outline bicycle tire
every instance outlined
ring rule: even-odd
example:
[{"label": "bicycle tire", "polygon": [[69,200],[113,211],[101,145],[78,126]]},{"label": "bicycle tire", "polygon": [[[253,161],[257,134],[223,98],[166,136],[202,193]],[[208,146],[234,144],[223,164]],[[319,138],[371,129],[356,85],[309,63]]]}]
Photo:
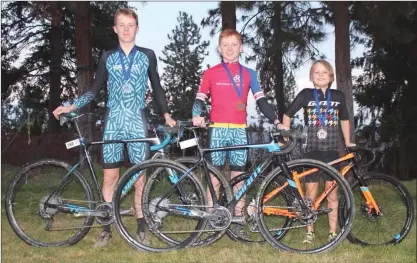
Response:
[{"label": "bicycle tire", "polygon": [[[369,172],[364,175],[363,178],[367,185],[376,202],[382,211],[382,215],[380,216],[368,212],[366,208],[366,204],[362,204],[364,200],[360,190],[361,186],[359,181],[356,180],[351,183],[352,192],[360,191],[359,196],[355,196],[356,208],[357,209],[355,218],[352,229],[348,235],[347,238],[350,242],[364,246],[369,246],[392,245],[399,244],[408,234],[412,227],[415,214],[413,200],[407,188],[397,179],[391,176],[381,173]],[[405,214],[406,214],[405,220],[400,220],[405,223],[398,230],[394,223],[386,222],[385,227],[381,221],[388,217],[390,210],[387,210],[389,202],[399,197],[406,208]],[[390,195],[390,191],[384,190],[379,192],[383,195],[377,197],[375,193],[378,193],[377,188],[372,189],[376,182],[383,182],[394,187],[396,195],[394,196]],[[398,201],[394,204],[393,202],[391,207],[395,208],[395,214],[398,214]],[[339,210],[339,220],[343,222],[344,218],[343,210]],[[385,238],[385,240],[378,242],[373,241],[377,236]],[[364,234],[363,235],[356,229],[365,229]],[[340,202],[342,208],[343,207],[345,200],[343,198]],[[382,235],[378,235],[374,232],[380,232]],[[366,224],[367,223],[371,223],[372,227]],[[395,223],[400,222],[399,220],[395,220]],[[373,229],[372,233],[368,232]],[[360,202],[359,207],[357,202]]]},{"label": "bicycle tire", "polygon": [[[206,162],[209,173],[213,174],[219,181],[223,190],[221,193],[224,200],[218,200],[224,202],[223,205],[228,203],[232,201],[233,197],[233,192],[230,183],[218,169],[210,163]],[[191,245],[193,246],[207,246],[214,243],[218,240],[222,238],[229,229],[225,229],[223,230],[214,232],[214,233],[198,240]],[[179,157],[181,158],[175,159],[175,161],[184,165],[188,167],[187,164],[194,165],[199,162],[199,158],[193,157]],[[219,204],[222,205],[222,203]]]},{"label": "bicycle tire", "polygon": [[[299,169],[308,167],[309,169],[313,168],[317,168],[331,176],[338,183],[338,187],[346,197],[346,201],[347,215],[345,219],[344,224],[340,226],[340,230],[336,237],[325,244],[314,248],[309,248],[305,245],[301,245],[301,240],[298,240],[292,244],[298,245],[301,248],[296,248],[283,244],[283,240],[288,239],[293,240],[286,237],[290,231],[288,227],[285,233],[279,233],[279,238],[269,232],[271,232],[266,225],[262,210],[263,212],[263,197],[270,183],[276,178],[281,175],[282,169],[278,167],[268,174],[262,183],[258,192],[257,199],[257,217],[259,226],[262,234],[267,242],[273,247],[284,251],[302,253],[321,253],[332,250],[340,244],[346,237],[350,231],[355,213],[352,192],[347,182],[339,173],[336,169],[323,162],[310,159],[298,159],[287,162],[289,170],[297,168]],[[300,229],[307,227],[305,225],[298,227]],[[287,191],[287,194],[291,191]],[[294,219],[293,222],[297,222]]]},{"label": "bicycle tire", "polygon": [[[58,168],[62,168],[67,171],[71,171],[76,176],[74,178],[80,182],[88,203],[90,204],[90,209],[92,209],[92,205],[94,202],[94,196],[90,185],[80,171],[76,170],[69,164],[60,160],[50,159],[45,159],[26,165],[14,176],[7,189],[7,193],[5,198],[6,216],[13,230],[17,236],[29,245],[40,247],[57,247],[74,245],[86,236],[95,220],[92,216],[88,216],[85,218],[83,227],[77,232],[69,238],[65,240],[53,242],[43,242],[32,237],[26,233],[24,227],[21,226],[16,218],[14,206],[15,206],[15,199],[18,188],[18,184],[22,178],[33,170],[37,168],[48,166]],[[40,200],[34,200],[35,205],[39,206]],[[53,179],[48,179],[49,184]],[[29,179],[26,176],[26,181]]]},{"label": "bicycle tire", "polygon": [[[184,241],[175,243],[176,244],[169,243],[170,247],[162,248],[158,248],[143,244],[139,242],[133,237],[129,233],[122,220],[122,216],[120,213],[120,198],[124,187],[131,177],[139,171],[149,168],[158,168],[148,178],[143,190],[142,200],[147,200],[149,197],[149,190],[155,181],[157,176],[161,170],[168,169],[175,169],[184,173],[187,171],[187,167],[168,159],[155,159],[145,161],[132,167],[123,174],[117,184],[113,196],[113,208],[116,227],[123,239],[131,246],[137,250],[141,251],[156,252],[164,252],[182,249],[190,245],[196,241],[202,233],[197,230],[205,229],[204,228],[207,222],[207,219],[198,219],[198,223],[194,232],[186,239]],[[192,172],[188,177],[194,185],[197,191],[198,196],[204,205],[207,202],[202,185]],[[142,205],[143,213],[144,217],[149,225],[149,216],[150,212],[147,205]],[[156,234],[158,239],[160,239],[157,233]]]}]

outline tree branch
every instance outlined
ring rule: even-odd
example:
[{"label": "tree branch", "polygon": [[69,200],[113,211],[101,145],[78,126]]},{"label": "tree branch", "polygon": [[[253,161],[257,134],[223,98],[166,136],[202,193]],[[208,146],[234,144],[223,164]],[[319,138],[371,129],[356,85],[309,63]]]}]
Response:
[{"label": "tree branch", "polygon": [[273,8],[266,8],[259,11],[259,12],[254,15],[249,19],[246,22],[242,28],[240,32],[242,34],[244,34],[244,31],[246,27],[252,19],[256,17],[261,13],[267,10],[271,10]]}]

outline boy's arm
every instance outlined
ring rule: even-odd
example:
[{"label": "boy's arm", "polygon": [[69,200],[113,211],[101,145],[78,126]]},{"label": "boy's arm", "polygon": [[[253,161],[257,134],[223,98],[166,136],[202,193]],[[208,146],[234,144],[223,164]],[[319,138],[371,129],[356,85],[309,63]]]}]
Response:
[{"label": "boy's arm", "polygon": [[249,69],[250,77],[250,87],[256,102],[259,107],[260,110],[263,114],[266,117],[273,123],[276,125],[280,124],[280,122],[277,116],[274,111],[272,106],[268,103],[262,90],[255,71],[251,69]]},{"label": "boy's arm", "polygon": [[83,107],[94,99],[97,94],[101,89],[106,80],[107,80],[108,74],[106,67],[106,63],[109,53],[110,52],[104,52],[101,57],[99,61],[98,66],[93,83],[90,89],[86,90],[88,91],[82,95],[75,100],[72,106],[74,110],[79,109]]},{"label": "boy's arm", "polygon": [[204,117],[201,117],[202,113],[205,112],[205,106],[204,104],[207,98],[207,95],[210,91],[210,84],[209,71],[206,70],[203,74],[201,81],[201,83],[195,99],[193,103],[192,112],[193,125],[199,126],[201,127],[205,126],[205,122]]},{"label": "boy's arm", "polygon": [[345,143],[346,146],[353,146],[355,145],[351,143],[350,138],[350,127],[349,116],[347,108],[345,96],[343,92],[341,91],[339,91],[341,95],[340,101],[340,105],[339,118],[341,122],[341,128]]},{"label": "boy's arm", "polygon": [[306,95],[308,90],[307,89],[303,89],[296,97],[290,105],[286,111],[283,117],[283,125],[288,128],[290,128],[291,123],[291,119],[294,115],[297,112],[304,106],[306,105],[306,99],[307,101]]}]

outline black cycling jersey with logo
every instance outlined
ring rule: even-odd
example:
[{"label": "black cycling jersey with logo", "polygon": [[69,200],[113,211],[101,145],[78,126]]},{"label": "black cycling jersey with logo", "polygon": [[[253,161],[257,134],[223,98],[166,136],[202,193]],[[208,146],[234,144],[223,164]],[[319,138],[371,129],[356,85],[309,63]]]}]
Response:
[{"label": "black cycling jersey with logo", "polygon": [[[328,92],[331,91],[331,98],[324,125],[320,124],[320,120],[316,106],[316,101],[314,95],[314,89],[305,88],[296,97],[285,113],[288,117],[292,117],[299,109],[304,108],[304,117],[305,123],[308,127],[307,148],[307,152],[312,151],[338,151],[341,138],[341,134],[339,128],[339,120],[348,120],[349,118],[346,103],[345,96],[341,90],[327,89],[325,94],[318,88],[318,99],[320,107],[320,114],[324,114],[326,111]],[[319,139],[317,135],[318,131],[323,127],[327,133],[327,139]]]}]

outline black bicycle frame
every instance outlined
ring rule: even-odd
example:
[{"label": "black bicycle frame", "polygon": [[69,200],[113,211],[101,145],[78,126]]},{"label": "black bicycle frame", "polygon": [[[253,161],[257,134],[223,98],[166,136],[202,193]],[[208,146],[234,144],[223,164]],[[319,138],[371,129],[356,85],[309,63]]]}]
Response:
[{"label": "black bicycle frame", "polygon": [[[208,182],[208,186],[213,202],[213,206],[217,206],[218,202],[213,185],[212,185],[210,176],[207,165],[207,161],[205,155],[208,153],[219,151],[224,151],[254,148],[263,149],[267,149],[271,152],[276,153],[268,156],[269,157],[253,171],[249,178],[245,181],[243,186],[238,190],[232,201],[225,205],[229,210],[238,202],[251,186],[256,178],[271,164],[276,155],[285,155],[292,151],[296,144],[294,141],[282,150],[274,138],[270,143],[252,144],[239,145],[213,148],[201,148],[201,147],[197,140],[197,146],[200,158],[198,162],[186,171],[171,188],[166,194],[162,196],[160,200],[155,206],[159,206],[160,202],[166,198],[169,194],[173,192],[177,185],[195,169],[199,166],[202,165],[205,177]],[[287,180],[292,180],[292,175],[289,171],[285,162],[279,162],[280,165]],[[180,214],[190,215],[194,213],[186,209],[181,209]],[[169,212],[178,213],[175,209],[171,209],[162,207],[158,207],[161,209]],[[296,191],[292,189],[294,194],[299,201],[302,201],[300,194]],[[194,137],[198,140],[195,130],[193,128]]]},{"label": "black bicycle frame", "polygon": [[[49,199],[53,196],[60,192],[66,185],[70,178],[74,170],[76,170],[86,159],[87,161],[90,173],[99,196],[99,201],[100,203],[104,202],[101,186],[98,180],[94,169],[89,151],[90,146],[107,144],[114,143],[125,143],[142,142],[146,142],[155,145],[166,145],[158,148],[157,152],[150,158],[153,159],[158,158],[164,154],[162,150],[168,143],[172,138],[166,138],[162,144],[158,136],[154,138],[143,138],[123,140],[106,140],[94,142],[89,142],[83,139],[78,125],[76,121],[74,121],[75,127],[80,141],[80,145],[83,149],[84,153],[84,158],[72,167],[69,171],[64,177],[61,182],[49,196],[45,201],[45,202],[49,207],[58,209],[59,211],[72,213],[77,212],[74,208],[70,208],[56,205],[48,203]],[[136,182],[137,178],[132,178],[131,181],[135,180]],[[80,209],[86,209],[81,207],[77,207]],[[134,182],[130,184],[130,186],[134,184]],[[124,196],[122,194],[122,199]]]}]

